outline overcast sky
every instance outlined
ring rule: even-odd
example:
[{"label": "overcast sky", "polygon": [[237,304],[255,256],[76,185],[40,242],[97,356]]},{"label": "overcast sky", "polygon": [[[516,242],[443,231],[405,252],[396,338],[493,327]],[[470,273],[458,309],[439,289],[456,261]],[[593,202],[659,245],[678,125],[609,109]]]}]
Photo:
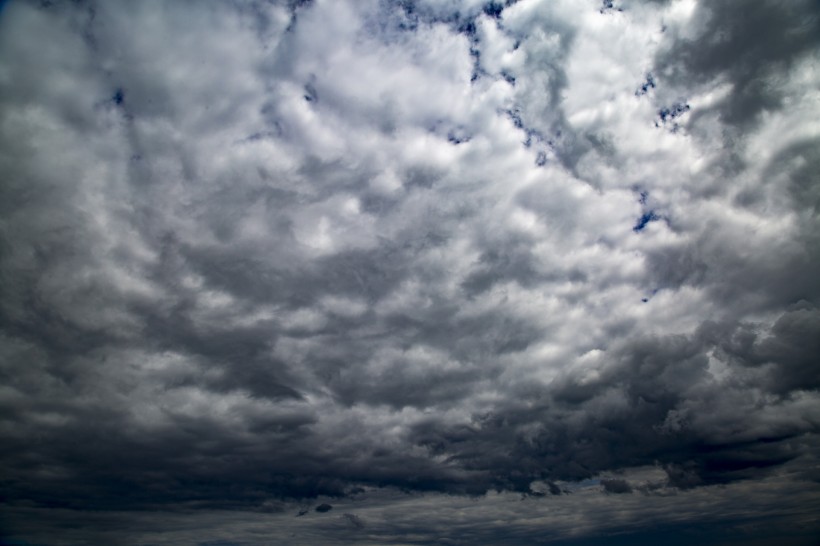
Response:
[{"label": "overcast sky", "polygon": [[814,544],[820,530],[820,11],[815,0],[506,0],[241,0],[225,1],[13,0],[0,4],[0,536],[2,544],[250,545],[277,544],[768,544]]}]

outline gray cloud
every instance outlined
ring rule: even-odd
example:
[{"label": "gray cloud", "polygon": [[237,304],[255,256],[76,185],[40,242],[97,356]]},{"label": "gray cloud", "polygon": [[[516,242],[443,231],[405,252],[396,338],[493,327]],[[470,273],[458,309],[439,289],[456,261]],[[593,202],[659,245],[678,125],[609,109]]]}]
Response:
[{"label": "gray cloud", "polygon": [[620,494],[627,494],[632,492],[632,488],[626,480],[614,478],[612,479],[604,479],[600,481],[604,489],[607,493]]},{"label": "gray cloud", "polygon": [[685,85],[691,85],[692,80],[703,82],[724,77],[732,86],[732,91],[718,106],[722,120],[731,125],[742,125],[755,122],[764,111],[783,108],[784,93],[778,81],[784,73],[788,73],[802,57],[816,49],[820,22],[814,5],[810,2],[791,2],[764,1],[751,5],[740,2],[726,2],[718,4],[699,4],[694,15],[696,34],[677,39],[658,61],[663,70]]},{"label": "gray cloud", "polygon": [[[816,9],[808,2],[709,5],[686,1],[611,3],[432,1],[171,3],[9,2],[0,15],[0,360],[4,524],[18,540],[53,542],[69,514],[93,510],[217,512],[228,528],[257,513],[292,520],[293,543],[369,540],[385,544],[414,530],[414,541],[501,540],[507,520],[515,539],[525,544],[536,529],[526,503],[551,503],[563,517],[543,522],[546,540],[587,537],[611,528],[592,517],[594,502],[623,502],[636,514],[653,512],[656,498],[702,499],[723,486],[755,500],[743,517],[803,518],[777,511],[777,496],[816,499],[820,320],[816,103]],[[457,514],[466,502],[479,514],[443,532],[437,508]],[[306,504],[338,507],[338,518],[299,511]],[[216,533],[180,540],[256,542]],[[45,539],[28,523],[39,518],[54,523]],[[64,542],[77,544],[93,516]],[[686,504],[685,517],[694,520],[705,515]],[[106,541],[129,542],[111,530]]]}]

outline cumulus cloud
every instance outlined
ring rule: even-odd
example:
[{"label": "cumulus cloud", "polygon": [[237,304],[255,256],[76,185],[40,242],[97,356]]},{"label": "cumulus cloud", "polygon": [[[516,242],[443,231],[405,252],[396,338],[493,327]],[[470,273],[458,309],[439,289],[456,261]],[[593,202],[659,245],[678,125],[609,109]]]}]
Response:
[{"label": "cumulus cloud", "polygon": [[[813,3],[658,1],[247,1],[235,2],[8,2],[0,13],[0,389],[4,503],[25,521],[27,508],[58,510],[176,508],[281,513],[309,499],[379,499],[408,506],[387,491],[427,494],[431,511],[442,494],[485,498],[487,512],[508,510],[486,495],[522,495],[530,502],[570,503],[575,496],[627,499],[637,512],[659,494],[697,495],[715,485],[762,484],[789,469],[788,490],[817,491],[815,450],[820,419],[820,226],[818,222],[818,12]],[[324,531],[386,529],[379,518],[346,506]],[[651,467],[658,476],[642,481],[623,473]],[[764,515],[772,495],[753,506]]]}]

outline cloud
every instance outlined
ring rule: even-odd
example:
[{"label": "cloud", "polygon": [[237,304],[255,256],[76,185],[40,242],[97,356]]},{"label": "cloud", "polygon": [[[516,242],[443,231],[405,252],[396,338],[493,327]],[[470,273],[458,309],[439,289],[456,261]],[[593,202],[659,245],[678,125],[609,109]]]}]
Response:
[{"label": "cloud", "polygon": [[628,482],[622,479],[611,478],[613,479],[602,479],[601,484],[603,487],[605,492],[609,493],[618,494],[623,494],[632,493],[632,488]]},{"label": "cloud", "polygon": [[[688,0],[640,2],[325,1],[224,3],[10,2],[0,12],[0,371],[5,502],[25,521],[31,510],[82,510],[194,509],[288,516],[312,540],[354,528],[377,533],[420,527],[437,503],[486,502],[486,520],[465,522],[465,536],[495,537],[509,508],[505,495],[564,506],[612,493],[639,512],[659,496],[711,494],[713,486],[744,488],[761,515],[772,509],[772,497],[754,487],[791,471],[787,490],[816,491],[820,317],[818,215],[817,12],[809,2],[712,5]],[[375,496],[411,509],[414,517],[393,526],[380,513],[342,504]],[[346,511],[333,521],[291,517],[307,502]],[[547,522],[562,537],[583,523]],[[635,468],[655,468],[652,479],[631,477]],[[396,489],[426,500],[391,497]]]},{"label": "cloud", "polygon": [[722,80],[731,86],[731,93],[716,105],[723,121],[731,125],[753,124],[764,111],[783,107],[784,89],[778,82],[782,75],[794,69],[818,44],[818,18],[809,2],[797,2],[787,5],[777,2],[761,2],[753,6],[738,2],[716,5],[698,4],[692,15],[693,21],[684,30],[672,29],[677,36],[670,49],[661,54],[659,61],[672,79],[687,80],[685,85],[707,81]]},{"label": "cloud", "polygon": [[361,529],[365,527],[365,524],[361,518],[354,514],[346,513],[342,515],[348,523],[354,528]]}]

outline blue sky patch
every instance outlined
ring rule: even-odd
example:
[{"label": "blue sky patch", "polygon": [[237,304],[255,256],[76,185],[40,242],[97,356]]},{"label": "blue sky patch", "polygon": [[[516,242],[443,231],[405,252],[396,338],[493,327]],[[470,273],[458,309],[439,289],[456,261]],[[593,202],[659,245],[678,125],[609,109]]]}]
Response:
[{"label": "blue sky patch", "polygon": [[650,211],[643,214],[638,220],[632,230],[637,233],[642,231],[651,222],[656,221],[662,218],[651,209]]}]

